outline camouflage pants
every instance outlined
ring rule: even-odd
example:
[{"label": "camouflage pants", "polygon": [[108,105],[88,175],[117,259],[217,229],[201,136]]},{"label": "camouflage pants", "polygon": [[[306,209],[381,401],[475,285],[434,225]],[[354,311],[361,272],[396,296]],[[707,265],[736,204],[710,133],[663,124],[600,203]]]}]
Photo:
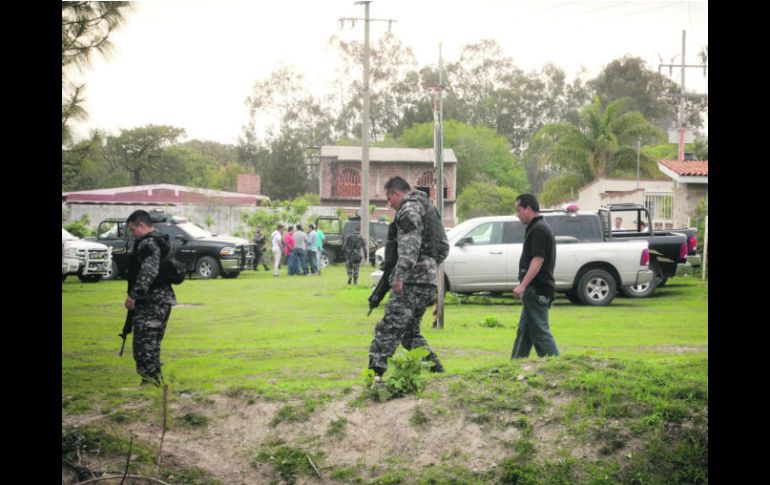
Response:
[{"label": "camouflage pants", "polygon": [[153,377],[159,376],[161,371],[160,352],[160,347],[171,311],[171,304],[150,304],[143,306],[138,306],[134,314],[133,329],[133,355],[135,360],[137,373],[142,376]]},{"label": "camouflage pants", "polygon": [[393,355],[400,342],[407,351],[423,345],[430,354],[427,359],[441,366],[440,362],[425,338],[420,333],[420,323],[427,307],[435,302],[437,293],[436,286],[422,286],[404,285],[404,289],[400,295],[391,292],[385,311],[383,319],[379,321],[375,328],[375,335],[369,350],[369,368],[384,372],[387,368],[387,359]]},{"label": "camouflage pants", "polygon": [[351,259],[346,259],[346,269],[348,277],[353,277],[357,279],[358,278],[361,261],[360,259],[356,261]]}]

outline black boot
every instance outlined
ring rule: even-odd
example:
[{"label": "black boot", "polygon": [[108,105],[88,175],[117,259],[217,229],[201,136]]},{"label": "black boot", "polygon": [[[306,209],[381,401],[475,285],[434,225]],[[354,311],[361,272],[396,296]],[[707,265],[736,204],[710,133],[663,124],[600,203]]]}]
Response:
[{"label": "black boot", "polygon": [[351,283],[352,278],[350,276],[347,281],[347,285],[350,285]]},{"label": "black boot", "polygon": [[356,285],[357,285],[357,281],[358,277],[356,275],[353,280],[353,284]]}]

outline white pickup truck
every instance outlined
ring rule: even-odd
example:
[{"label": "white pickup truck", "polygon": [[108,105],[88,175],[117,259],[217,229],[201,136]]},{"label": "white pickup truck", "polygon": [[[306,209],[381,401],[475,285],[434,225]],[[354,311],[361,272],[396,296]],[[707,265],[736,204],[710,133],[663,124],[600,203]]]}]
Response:
[{"label": "white pickup truck", "polygon": [[76,274],[82,282],[97,282],[109,273],[111,266],[111,248],[103,244],[84,240],[76,237],[62,227],[62,282],[64,282],[69,274]]},{"label": "white pickup truck", "polygon": [[[596,213],[542,212],[556,236],[556,262],[554,272],[556,291],[563,293],[573,302],[597,306],[608,305],[615,297],[617,288],[652,282],[653,274],[649,267],[648,242],[643,240],[603,242],[600,219]],[[472,218],[447,231],[450,248],[449,255],[444,263],[445,285],[448,291],[459,293],[490,292],[510,292],[518,284],[519,262],[523,246],[525,226],[513,215]]]}]

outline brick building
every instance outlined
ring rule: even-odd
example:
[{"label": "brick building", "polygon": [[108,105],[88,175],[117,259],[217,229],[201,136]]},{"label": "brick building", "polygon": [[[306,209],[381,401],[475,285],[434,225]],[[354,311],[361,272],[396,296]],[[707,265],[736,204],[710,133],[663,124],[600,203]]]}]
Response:
[{"label": "brick building", "polygon": [[[389,208],[383,187],[386,181],[393,176],[400,176],[406,180],[413,189],[421,190],[428,194],[431,200],[435,201],[435,155],[433,149],[395,148],[383,148],[371,147],[369,157],[369,191],[370,203],[377,206],[372,218],[383,215],[394,216],[395,212]],[[352,215],[360,208],[362,180],[362,148],[358,146],[322,146],[309,161],[311,179],[316,185],[322,206],[341,207]],[[444,149],[444,179],[443,183],[444,201],[444,226],[454,226],[456,222],[456,175],[457,159],[452,149]]]}]

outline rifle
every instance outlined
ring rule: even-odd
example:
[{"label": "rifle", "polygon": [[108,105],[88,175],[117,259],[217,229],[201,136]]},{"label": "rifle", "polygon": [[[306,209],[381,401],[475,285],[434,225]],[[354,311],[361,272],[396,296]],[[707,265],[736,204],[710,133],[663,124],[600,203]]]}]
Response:
[{"label": "rifle", "polygon": [[133,320],[134,310],[129,310],[127,313],[122,333],[117,335],[122,338],[122,342],[119,354],[121,357],[123,354],[125,344],[127,335],[132,332]]},{"label": "rifle", "polygon": [[368,299],[369,303],[369,309],[367,316],[371,314],[372,310],[378,306],[390,290],[389,278],[392,271],[395,266],[397,258],[396,223],[394,222],[390,224],[388,235],[388,240],[385,247],[385,259],[382,265],[383,274],[378,283],[375,287]]}]

